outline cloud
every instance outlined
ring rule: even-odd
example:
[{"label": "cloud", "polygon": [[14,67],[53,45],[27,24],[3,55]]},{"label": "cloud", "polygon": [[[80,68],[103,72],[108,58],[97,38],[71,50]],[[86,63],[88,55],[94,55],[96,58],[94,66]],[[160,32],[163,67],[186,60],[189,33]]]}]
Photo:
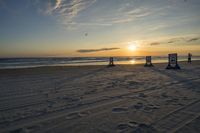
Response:
[{"label": "cloud", "polygon": [[[85,27],[89,27],[94,26],[94,27],[103,26],[111,26],[119,24],[123,24],[136,21],[136,20],[145,18],[146,17],[151,15],[155,16],[162,15],[163,11],[166,7],[165,8],[161,7],[155,8],[151,6],[148,6],[144,4],[139,4],[139,6],[137,2],[131,0],[114,2],[116,1],[115,0],[111,1],[103,1],[104,6],[100,5],[102,4],[101,0],[31,0],[34,1],[39,1],[39,3],[46,3],[45,5],[41,6],[40,7],[40,12],[46,15],[51,15],[55,17],[56,17],[57,21],[67,27],[67,29],[74,29],[79,28],[85,26]],[[166,24],[159,24],[161,25],[152,26],[154,27],[150,30],[157,30],[162,29],[168,27],[168,25]],[[89,14],[89,18],[88,16],[81,12],[86,11],[86,10],[91,12]],[[89,8],[95,3],[95,8]]]},{"label": "cloud", "polygon": [[173,40],[166,42],[168,43],[174,43],[176,41],[171,41]]},{"label": "cloud", "polygon": [[60,1],[61,0],[57,0],[57,3],[55,7],[53,8],[55,12],[62,16],[62,18],[63,16],[68,23],[69,20],[69,22],[75,17],[77,16],[75,15],[79,15],[77,14],[91,5],[95,2],[97,1],[95,0],[67,0],[69,1],[64,0]]},{"label": "cloud", "polygon": [[46,1],[36,0],[37,5],[39,6],[39,12],[43,13],[41,14],[57,16],[60,21],[64,24],[73,24],[74,21],[73,20],[80,12],[86,9],[91,5],[97,1],[95,0],[56,0]]},{"label": "cloud", "polygon": [[53,9],[54,9],[54,10],[59,8],[61,5],[62,0],[56,0],[56,3]]},{"label": "cloud", "polygon": [[172,38],[166,41],[168,44],[174,43],[182,41],[186,40],[185,39],[184,37],[178,37],[176,38]]},{"label": "cloud", "polygon": [[96,52],[105,51],[117,50],[121,48],[102,48],[100,49],[83,49],[77,50],[77,52],[82,53]]},{"label": "cloud", "polygon": [[92,4],[96,2],[96,0],[68,0],[70,1],[64,0],[57,0],[56,4],[53,9],[53,12],[57,13],[61,18],[64,24],[69,24],[73,22],[73,20],[78,14],[79,13],[83,10],[87,8],[92,5]]},{"label": "cloud", "polygon": [[151,14],[151,12],[145,8],[137,8],[135,9],[130,9],[126,11],[119,12],[117,16],[112,18],[111,18],[110,22],[114,24],[125,23],[133,21],[135,19],[142,18],[147,16]]},{"label": "cloud", "polygon": [[[108,9],[107,13],[106,14],[102,14],[99,12],[102,15],[98,17],[94,16],[91,16],[91,18],[86,20],[82,20],[77,17],[81,17],[80,13],[84,10],[88,9],[93,4],[98,1],[96,0],[54,0],[43,2],[45,1],[40,0],[36,0],[37,2],[39,1],[40,10],[39,10],[42,14],[55,16],[60,23],[63,24],[69,28],[72,28],[86,26],[111,26],[115,24],[121,24],[130,22],[135,20],[141,18],[145,17],[151,14],[153,14],[154,10],[143,7],[133,7],[133,4],[126,4],[126,2],[120,2],[122,3],[118,5],[118,8],[114,8]],[[41,2],[46,3],[45,5],[41,6]],[[97,11],[101,11],[103,10],[99,10]]]},{"label": "cloud", "polygon": [[[112,8],[113,4],[109,5],[109,2],[108,3],[108,5],[105,5],[106,12],[105,14],[102,10],[98,5],[96,10],[92,9],[92,11],[94,10],[96,14],[100,14],[97,16],[92,16],[88,19],[85,18],[81,19],[81,13],[85,10],[86,10],[99,0],[25,0],[25,3],[32,3],[30,4],[37,8],[36,9],[39,13],[43,15],[52,16],[57,20],[59,24],[62,24],[68,28],[66,29],[74,29],[85,26],[89,27],[92,26],[96,27],[103,26],[111,26],[115,24],[121,24],[131,22],[137,19],[139,19],[147,16],[153,13],[152,10],[144,7],[139,6],[139,7],[134,6],[134,4],[127,4],[127,2],[122,2],[122,1],[118,3],[116,8]],[[1,8],[5,8],[6,3],[5,5],[6,0],[0,0],[0,4]],[[107,4],[105,0],[104,4]]]},{"label": "cloud", "polygon": [[151,31],[155,31],[163,29],[169,27],[169,25],[165,24],[154,24],[148,29]]},{"label": "cloud", "polygon": [[155,45],[160,45],[160,43],[158,42],[154,42],[149,44],[152,46]]},{"label": "cloud", "polygon": [[[84,22],[78,21],[80,22],[70,21],[65,20],[63,24],[67,25],[69,27],[74,27],[91,26],[111,26],[117,24],[122,24],[131,22],[137,19],[139,19],[147,16],[153,13],[149,10],[145,8],[142,8],[138,7],[136,8],[131,8],[124,10],[119,11],[116,9],[114,9],[108,10],[107,14],[104,14],[100,16],[97,18],[95,16],[91,16],[91,18]],[[89,7],[88,5],[87,7]],[[72,18],[71,20],[73,20]]]},{"label": "cloud", "polygon": [[191,42],[198,41],[200,38],[200,37],[195,37],[197,38],[192,38],[188,40],[187,41],[187,42]]},{"label": "cloud", "polygon": [[174,38],[170,38],[162,40],[158,42],[152,42],[148,44],[152,46],[155,45],[170,44],[189,44],[196,41],[200,40],[200,37],[196,36],[198,35],[193,36],[189,35],[191,36],[181,36]]},{"label": "cloud", "polygon": [[100,18],[98,18],[98,23],[105,24],[113,25],[116,24],[122,24],[131,22],[141,18],[143,18],[150,15],[151,13],[152,15],[152,11],[146,8],[140,7],[129,7],[131,6],[127,7],[122,5],[121,4],[122,8],[118,10],[116,9],[114,9],[114,12],[109,12],[108,10],[108,14],[105,15]]},{"label": "cloud", "polygon": [[172,43],[181,42],[185,42],[189,43],[194,42],[200,40],[200,37],[193,37],[189,36],[191,37],[181,37],[169,39],[167,43]]}]

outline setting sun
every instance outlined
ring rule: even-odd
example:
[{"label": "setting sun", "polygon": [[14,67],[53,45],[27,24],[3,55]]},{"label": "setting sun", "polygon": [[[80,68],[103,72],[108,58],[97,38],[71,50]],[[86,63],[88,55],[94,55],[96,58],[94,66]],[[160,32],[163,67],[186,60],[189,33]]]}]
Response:
[{"label": "setting sun", "polygon": [[134,45],[129,45],[128,48],[130,51],[134,51],[138,48]]},{"label": "setting sun", "polygon": [[135,44],[129,44],[128,49],[128,50],[133,51],[135,51],[137,49],[137,45]]}]

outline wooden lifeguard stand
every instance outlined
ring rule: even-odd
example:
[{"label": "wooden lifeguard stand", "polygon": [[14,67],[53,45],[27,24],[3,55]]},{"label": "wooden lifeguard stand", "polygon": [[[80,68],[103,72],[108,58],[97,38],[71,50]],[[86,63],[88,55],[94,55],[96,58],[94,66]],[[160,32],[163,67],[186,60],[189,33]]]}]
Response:
[{"label": "wooden lifeguard stand", "polygon": [[190,53],[188,53],[188,63],[191,63],[192,62],[191,57],[192,59],[192,54]]},{"label": "wooden lifeguard stand", "polygon": [[181,69],[179,65],[178,64],[178,57],[177,53],[171,53],[173,54],[168,54],[168,67],[167,65],[166,69]]},{"label": "wooden lifeguard stand", "polygon": [[108,67],[111,67],[115,66],[114,63],[114,59],[115,58],[111,57],[110,56],[109,61]]},{"label": "wooden lifeguard stand", "polygon": [[151,58],[152,60],[151,56],[146,56],[146,62],[144,66],[145,67],[153,67],[152,61]]}]

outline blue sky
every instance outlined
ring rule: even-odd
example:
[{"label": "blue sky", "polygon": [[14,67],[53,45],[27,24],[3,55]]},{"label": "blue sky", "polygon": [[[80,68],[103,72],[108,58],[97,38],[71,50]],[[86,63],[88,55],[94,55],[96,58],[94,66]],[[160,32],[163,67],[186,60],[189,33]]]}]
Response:
[{"label": "blue sky", "polygon": [[[163,55],[170,52],[178,52],[182,54],[187,54],[187,52],[192,52],[196,54],[200,53],[200,0],[0,0],[0,57],[36,56],[103,56],[118,55],[122,56],[133,55],[145,55],[149,54],[154,55]],[[137,49],[134,51],[127,50],[128,45],[136,45]],[[83,50],[90,51],[99,51],[97,52],[79,52]]]}]

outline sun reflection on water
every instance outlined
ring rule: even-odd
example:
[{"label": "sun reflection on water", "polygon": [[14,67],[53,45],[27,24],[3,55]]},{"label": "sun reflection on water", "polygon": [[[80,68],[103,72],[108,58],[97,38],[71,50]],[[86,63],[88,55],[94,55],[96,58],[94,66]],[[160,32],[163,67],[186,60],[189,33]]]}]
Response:
[{"label": "sun reflection on water", "polygon": [[133,58],[131,61],[130,59],[130,64],[135,64],[136,62]]}]

